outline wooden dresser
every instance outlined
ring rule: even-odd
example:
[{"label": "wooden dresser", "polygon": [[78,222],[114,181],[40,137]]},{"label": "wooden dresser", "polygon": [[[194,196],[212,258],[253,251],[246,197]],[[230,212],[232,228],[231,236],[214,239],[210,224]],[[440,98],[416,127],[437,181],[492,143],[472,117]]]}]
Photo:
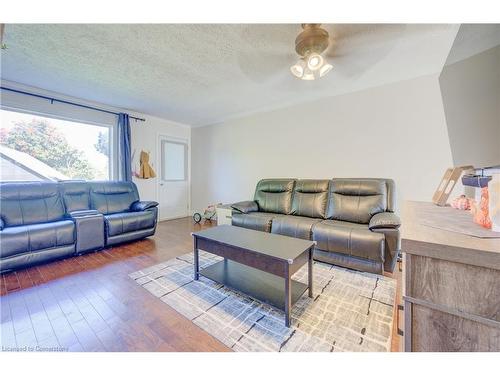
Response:
[{"label": "wooden dresser", "polygon": [[403,270],[404,283],[403,288],[404,312],[404,347],[405,351],[500,351],[500,238],[480,238],[433,227],[432,220],[441,223],[448,221],[455,223],[461,218],[456,215],[470,215],[447,207],[438,207],[430,202],[405,202],[402,212],[402,232]]}]

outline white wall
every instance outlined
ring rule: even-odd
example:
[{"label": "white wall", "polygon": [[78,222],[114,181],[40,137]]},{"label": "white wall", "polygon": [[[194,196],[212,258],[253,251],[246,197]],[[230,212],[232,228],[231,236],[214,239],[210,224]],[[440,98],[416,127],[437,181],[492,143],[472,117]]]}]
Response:
[{"label": "white wall", "polygon": [[272,177],[322,178],[343,177],[387,177],[396,180],[398,199],[430,200],[446,168],[453,165],[437,75],[432,75],[398,83],[316,101],[270,112],[258,114],[192,130],[192,207],[199,210],[211,203],[222,202],[226,203],[252,198],[256,182],[260,179]]},{"label": "white wall", "polygon": [[[126,112],[133,116],[147,119],[145,122],[131,120],[131,130],[132,152],[136,153],[134,161],[137,170],[139,163],[139,155],[141,150],[151,152],[150,159],[156,171],[159,164],[159,156],[157,152],[157,143],[158,133],[190,140],[191,130],[189,126],[124,109],[116,108],[67,96],[49,91],[8,81],[1,80],[2,86],[56,98],[75,102],[117,112]],[[1,90],[0,97],[2,106],[48,115],[64,119],[82,121],[91,123],[111,125],[116,127],[117,116],[55,102],[52,104],[47,100],[9,92]],[[147,180],[134,178],[134,182],[137,184],[141,198],[145,200],[157,200],[157,178]]]},{"label": "white wall", "polygon": [[482,167],[500,165],[500,45],[467,58],[444,66],[439,78],[450,140],[451,149],[455,166],[472,165],[476,167]]}]

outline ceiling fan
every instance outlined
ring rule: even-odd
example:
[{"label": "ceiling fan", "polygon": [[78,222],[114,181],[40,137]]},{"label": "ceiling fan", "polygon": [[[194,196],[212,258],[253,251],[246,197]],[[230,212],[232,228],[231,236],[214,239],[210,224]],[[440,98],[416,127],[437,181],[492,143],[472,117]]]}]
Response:
[{"label": "ceiling fan", "polygon": [[303,31],[299,34],[295,40],[295,51],[301,56],[298,62],[292,66],[290,68],[291,73],[296,77],[303,80],[314,80],[322,77],[328,73],[333,67],[321,54],[329,47],[329,34],[325,29],[321,28],[321,24],[302,24]]},{"label": "ceiling fan", "polygon": [[[313,70],[313,77],[318,85],[300,85],[302,89],[310,89],[314,91],[314,87],[327,85],[325,81],[330,81],[335,78],[340,81],[355,80],[377,65],[399,42],[399,38],[421,32],[418,27],[410,27],[404,24],[302,24],[302,26],[295,24],[251,24],[241,26],[241,47],[237,52],[238,65],[244,75],[256,83],[272,82],[275,86],[284,89],[296,87],[299,81],[310,79],[307,57],[314,57],[313,51],[320,55],[319,62],[315,60],[311,61],[313,68],[320,64],[320,69]],[[296,71],[303,69],[303,76],[299,77],[291,73],[290,67],[300,66]],[[323,79],[319,80],[322,65],[332,64],[333,68],[325,67],[322,75]]]}]

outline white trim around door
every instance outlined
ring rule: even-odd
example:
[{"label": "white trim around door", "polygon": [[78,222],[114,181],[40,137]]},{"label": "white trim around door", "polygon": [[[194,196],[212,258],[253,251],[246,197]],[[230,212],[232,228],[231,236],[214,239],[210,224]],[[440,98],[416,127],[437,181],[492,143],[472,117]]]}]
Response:
[{"label": "white trim around door", "polygon": [[157,146],[158,153],[157,190],[157,194],[159,205],[159,220],[170,220],[190,216],[191,210],[191,204],[190,171],[191,167],[190,160],[190,140],[186,138],[173,137],[168,135],[159,133]]}]

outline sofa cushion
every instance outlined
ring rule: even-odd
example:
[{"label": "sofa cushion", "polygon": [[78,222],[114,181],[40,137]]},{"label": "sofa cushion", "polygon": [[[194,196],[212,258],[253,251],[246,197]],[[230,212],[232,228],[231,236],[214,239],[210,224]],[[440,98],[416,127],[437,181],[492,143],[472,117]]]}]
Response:
[{"label": "sofa cushion", "polygon": [[285,215],[273,218],[271,226],[271,231],[272,233],[284,235],[309,240],[311,240],[312,236],[312,229],[314,225],[322,221],[321,219],[312,218],[297,216],[283,216]]},{"label": "sofa cushion", "polygon": [[313,226],[313,240],[317,242],[316,248],[321,250],[339,253],[384,263],[384,244],[385,238],[383,234],[370,231],[367,225],[331,220],[326,220]]},{"label": "sofa cushion", "polygon": [[130,211],[130,208],[133,203],[139,200],[139,197],[136,186],[131,182],[115,181],[111,182],[105,181],[107,182],[93,182],[89,183],[90,189],[91,208],[99,211],[104,215]]},{"label": "sofa cushion", "polygon": [[73,244],[75,241],[74,222],[70,220],[64,220],[55,222],[17,226],[13,227],[9,227],[0,232],[0,257],[3,258],[19,254]]},{"label": "sofa cushion", "polygon": [[355,223],[368,224],[372,216],[378,213],[386,211],[387,205],[387,189],[385,180],[369,179],[333,179],[330,184],[330,189],[329,191],[330,199],[327,217],[332,219],[351,222]]},{"label": "sofa cushion", "polygon": [[158,202],[154,201],[136,201],[130,206],[130,210],[133,211],[144,211],[148,209],[151,209],[158,206],[159,204]]},{"label": "sofa cushion", "polygon": [[258,204],[259,211],[266,212],[284,214],[289,214],[291,210],[292,195],[295,182],[295,179],[265,179],[258,182],[253,200]]},{"label": "sofa cushion", "polygon": [[329,180],[298,180],[295,185],[293,196],[291,213],[294,215],[325,219],[328,199]]},{"label": "sofa cushion", "polygon": [[379,274],[383,274],[383,264],[379,261],[373,261],[368,259],[356,257],[340,253],[326,251],[320,250],[316,248],[314,251],[314,259],[322,262],[327,263],[346,268],[353,269],[358,271]]},{"label": "sofa cushion", "polygon": [[98,215],[102,216],[103,215],[96,210],[81,210],[79,211],[73,211],[69,213],[68,212],[68,217],[75,219],[80,217],[93,216]]},{"label": "sofa cushion", "polygon": [[65,182],[60,182],[61,192],[66,209],[68,213],[76,211],[81,211],[90,209],[90,185],[83,181],[63,181]]},{"label": "sofa cushion", "polygon": [[25,225],[55,221],[63,219],[65,214],[64,206],[59,193],[59,188],[57,183],[43,182],[24,182],[20,183],[0,183],[0,215],[6,227]]},{"label": "sofa cushion", "polygon": [[231,205],[231,208],[241,213],[245,213],[256,212],[260,209],[255,201],[240,201],[242,202],[238,202]]},{"label": "sofa cushion", "polygon": [[247,214],[237,213],[233,213],[232,218],[232,225],[241,227],[249,229],[257,230],[266,232],[270,232],[273,218],[280,217],[285,215],[276,214],[261,212],[253,212]]},{"label": "sofa cushion", "polygon": [[127,212],[105,215],[105,219],[107,234],[109,237],[139,230],[153,228],[156,223],[156,210],[144,210],[146,211],[131,212]]},{"label": "sofa cushion", "polygon": [[391,212],[384,212],[376,214],[372,217],[369,223],[369,229],[373,230],[374,229],[390,228],[394,229],[398,229],[401,225],[401,221],[399,217],[395,214]]}]

